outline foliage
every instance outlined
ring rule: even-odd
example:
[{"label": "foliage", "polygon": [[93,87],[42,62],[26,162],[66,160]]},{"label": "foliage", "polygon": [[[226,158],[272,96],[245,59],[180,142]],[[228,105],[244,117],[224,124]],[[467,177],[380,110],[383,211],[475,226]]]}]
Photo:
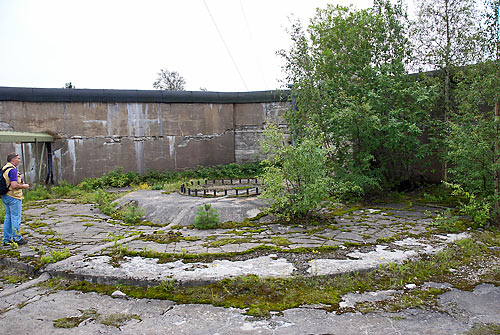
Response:
[{"label": "foliage", "polygon": [[475,59],[477,63],[463,68],[458,72],[457,99],[458,109],[450,115],[449,126],[449,131],[446,137],[448,152],[446,159],[449,165],[448,173],[450,182],[460,185],[464,194],[468,194],[471,206],[479,211],[479,220],[482,226],[487,216],[486,211],[489,206],[493,209],[490,215],[492,220],[499,221],[500,215],[500,144],[498,140],[500,136],[500,83],[500,29],[499,16],[500,0],[487,0],[483,16],[479,46],[480,52]]},{"label": "foliage", "polygon": [[468,216],[480,227],[484,227],[492,218],[491,208],[491,204],[483,199],[477,199],[476,194],[465,191],[462,186],[445,182],[445,185],[453,189],[452,195],[460,197],[466,201],[459,201],[459,205],[460,211],[464,214]]},{"label": "foliage", "polygon": [[451,209],[446,209],[445,212],[438,214],[433,220],[430,224],[447,233],[457,233],[463,230],[464,226],[459,218],[455,215],[453,215]]},{"label": "foliage", "polygon": [[76,198],[80,197],[84,195],[85,191],[80,188],[71,185],[64,181],[62,181],[56,186],[46,187],[40,186],[36,188],[26,191],[24,197],[24,201],[27,202],[40,200],[62,198]]},{"label": "foliage", "polygon": [[250,163],[239,164],[233,163],[226,165],[206,167],[200,166],[193,169],[189,169],[181,171],[148,171],[143,175],[133,172],[123,172],[121,168],[110,172],[98,178],[89,178],[82,181],[79,185],[85,191],[95,190],[100,188],[121,187],[125,187],[143,184],[152,185],[152,189],[162,189],[166,183],[177,183],[181,181],[185,181],[191,179],[204,178],[209,179],[232,178],[242,178],[253,177],[259,174],[263,170],[259,162],[248,162]]},{"label": "foliage", "polygon": [[199,229],[209,229],[216,228],[219,222],[219,218],[215,208],[214,208],[209,204],[204,204],[195,212],[196,216],[194,222],[194,226]]},{"label": "foliage", "polygon": [[327,158],[327,153],[318,140],[310,136],[302,139],[293,145],[287,145],[283,134],[276,125],[271,123],[266,126],[260,145],[263,152],[267,157],[264,161],[266,165],[262,178],[264,189],[260,197],[271,201],[271,211],[276,215],[287,219],[306,216],[312,210],[316,209],[329,193],[331,179],[325,166]]},{"label": "foliage", "polygon": [[70,257],[70,251],[67,247],[61,251],[57,250],[53,250],[47,255],[43,255],[41,258],[41,262],[45,264],[48,263],[55,263],[59,261],[67,258]]},{"label": "foliage", "polygon": [[299,138],[306,136],[310,129],[319,129],[322,146],[328,149],[328,165],[334,176],[336,187],[340,194],[360,194],[385,186],[390,186],[417,176],[414,169],[415,163],[420,161],[429,154],[429,146],[421,143],[421,137],[428,122],[428,111],[435,97],[433,87],[428,87],[408,76],[405,68],[411,56],[405,32],[407,28],[406,18],[400,3],[391,6],[390,1],[376,0],[373,8],[361,10],[330,5],[325,9],[318,10],[308,29],[309,37],[305,34],[299,22],[293,25],[291,35],[293,46],[289,52],[281,52],[287,63],[285,68],[288,82],[292,83],[292,94],[296,108],[288,112],[285,116],[293,135]]},{"label": "foliage", "polygon": [[124,221],[128,224],[134,224],[140,222],[144,215],[145,214],[143,210],[135,206],[131,205],[127,207],[126,208],[123,214],[124,218]]},{"label": "foliage", "polygon": [[161,69],[159,73],[157,78],[153,84],[154,89],[166,90],[177,91],[181,91],[185,90],[185,84],[186,84],[185,80],[178,72],[174,71],[170,71],[167,69]]},{"label": "foliage", "polygon": [[414,54],[418,63],[414,65],[418,69],[436,70],[454,67],[471,63],[476,48],[475,44],[475,40],[478,30],[478,20],[475,0],[420,0],[416,2],[417,8],[416,7],[417,16],[411,31],[415,48]]}]

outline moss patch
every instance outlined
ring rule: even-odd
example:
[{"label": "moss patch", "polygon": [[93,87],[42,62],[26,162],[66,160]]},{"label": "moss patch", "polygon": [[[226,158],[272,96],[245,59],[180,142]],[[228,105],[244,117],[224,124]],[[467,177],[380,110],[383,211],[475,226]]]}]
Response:
[{"label": "moss patch", "polygon": [[82,311],[82,315],[78,316],[74,316],[57,319],[53,321],[53,326],[56,328],[74,328],[79,326],[83,322],[88,320],[92,320],[107,326],[112,326],[118,328],[133,319],[141,321],[140,316],[136,314],[116,313],[105,315],[98,313],[96,309],[90,309]]},{"label": "moss patch", "polygon": [[491,335],[500,334],[500,325],[498,324],[474,324],[474,325],[470,331],[465,332],[465,334],[470,335]]}]

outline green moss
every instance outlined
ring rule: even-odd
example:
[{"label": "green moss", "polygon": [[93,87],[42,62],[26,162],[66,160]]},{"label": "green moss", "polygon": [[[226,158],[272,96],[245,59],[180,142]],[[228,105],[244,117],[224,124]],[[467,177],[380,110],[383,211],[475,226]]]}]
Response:
[{"label": "green moss", "polygon": [[15,274],[11,275],[5,275],[7,276],[0,275],[0,281],[6,282],[10,284],[16,284],[25,282],[28,280],[29,280],[26,274]]},{"label": "green moss", "polygon": [[387,244],[392,242],[396,240],[396,237],[394,236],[390,237],[381,237],[376,240],[376,243],[379,244]]},{"label": "green moss", "polygon": [[9,256],[14,258],[19,259],[20,255],[20,253],[16,251],[12,250],[0,249],[0,255]]},{"label": "green moss", "polygon": [[[359,206],[350,206],[352,207],[336,208],[331,211],[331,214],[334,216],[343,216],[346,214],[348,214],[359,210],[362,208]],[[345,217],[345,218],[349,218],[348,217]],[[352,218],[353,217],[349,217],[350,218]]]},{"label": "green moss", "polygon": [[253,234],[258,234],[267,230],[264,228],[244,228],[240,230],[238,230],[234,229],[226,232],[224,232],[224,234],[228,234],[235,235],[240,236],[238,235]]},{"label": "green moss", "polygon": [[27,225],[33,229],[35,229],[43,227],[48,226],[48,224],[44,222],[43,222],[39,219],[37,219],[32,222],[26,222]]},{"label": "green moss", "polygon": [[57,234],[57,232],[51,229],[49,229],[45,231],[39,228],[39,229],[35,230],[40,234],[45,235],[53,235]]},{"label": "green moss", "polygon": [[253,240],[249,238],[225,238],[227,239],[222,239],[203,244],[206,247],[220,247],[229,244],[251,243]]},{"label": "green moss", "polygon": [[182,233],[178,231],[170,231],[166,232],[162,231],[156,231],[152,234],[142,234],[140,235],[142,240],[147,241],[154,241],[152,242],[167,244],[177,242],[181,240],[182,238]]},{"label": "green moss", "polygon": [[74,316],[57,319],[53,321],[53,326],[56,328],[74,328],[79,326],[83,322],[88,320],[92,320],[98,323],[100,323],[106,326],[112,326],[118,328],[123,325],[130,320],[134,319],[141,321],[140,316],[136,314],[116,313],[105,315],[98,313],[96,309],[89,309],[82,311],[82,315]]},{"label": "green moss", "polygon": [[113,326],[117,328],[119,328],[125,324],[127,322],[134,319],[135,320],[141,321],[140,315],[134,314],[119,313],[115,313],[109,315],[103,316],[98,319],[98,321],[104,325],[109,326]]},{"label": "green moss", "polygon": [[470,330],[464,333],[464,334],[469,335],[491,335],[500,334],[500,325],[498,324],[478,324],[476,323]]},{"label": "green moss", "polygon": [[56,328],[73,328],[77,327],[83,322],[89,319],[95,319],[97,315],[97,311],[94,309],[83,310],[81,316],[76,316],[68,317],[57,319],[53,321],[53,326]]},{"label": "green moss", "polygon": [[348,241],[344,242],[344,244],[346,247],[358,247],[363,246],[363,244],[358,242],[353,242]]},{"label": "green moss", "polygon": [[271,243],[276,245],[279,246],[288,246],[292,244],[288,239],[282,237],[276,236],[272,238]]},{"label": "green moss", "polygon": [[291,249],[284,249],[277,246],[264,244],[239,252],[206,253],[189,254],[184,252],[182,253],[161,253],[150,250],[131,250],[120,245],[117,252],[115,247],[110,247],[111,255],[118,254],[120,255],[120,259],[126,256],[133,257],[138,256],[148,258],[158,258],[160,263],[164,263],[174,261],[181,259],[187,262],[198,262],[202,261],[206,262],[217,259],[227,259],[242,255],[246,255],[258,252],[258,253],[267,251],[268,252],[297,253],[315,253],[328,252],[339,249],[339,246],[324,246],[312,248],[307,248],[303,247]]}]

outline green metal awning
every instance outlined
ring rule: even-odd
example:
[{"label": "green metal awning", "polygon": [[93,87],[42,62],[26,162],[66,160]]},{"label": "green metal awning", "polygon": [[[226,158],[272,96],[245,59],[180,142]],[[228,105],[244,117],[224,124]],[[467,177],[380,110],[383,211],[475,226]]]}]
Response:
[{"label": "green metal awning", "polygon": [[54,142],[54,137],[48,134],[44,133],[17,132],[7,131],[0,131],[0,143],[11,143],[16,142],[25,143],[48,142]]}]

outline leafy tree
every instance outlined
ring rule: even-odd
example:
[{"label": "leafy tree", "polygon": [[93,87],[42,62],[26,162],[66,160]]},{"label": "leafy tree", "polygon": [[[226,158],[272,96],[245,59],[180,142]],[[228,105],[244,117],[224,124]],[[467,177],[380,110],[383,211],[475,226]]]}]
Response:
[{"label": "leafy tree", "polygon": [[180,91],[185,90],[185,84],[186,84],[185,80],[178,72],[174,71],[170,71],[166,69],[161,69],[156,80],[153,84],[153,87],[157,89],[164,90]]},{"label": "leafy tree", "polygon": [[407,74],[406,68],[411,58],[406,32],[408,24],[401,2],[391,5],[390,1],[376,0],[373,8],[360,10],[347,7],[329,5],[326,9],[318,9],[307,30],[308,36],[299,23],[293,24],[291,34],[293,45],[289,52],[282,51],[280,55],[285,56],[287,79],[291,84],[296,108],[285,115],[293,134],[299,138],[307,136],[310,129],[318,129],[321,136],[321,142],[329,157],[328,162],[337,184],[348,193],[361,194],[367,190],[377,188],[388,183],[395,184],[413,177],[417,174],[413,164],[427,155],[429,149],[420,142],[434,96],[433,90],[426,87]]},{"label": "leafy tree", "polygon": [[447,138],[449,149],[447,159],[450,165],[449,172],[450,180],[462,186],[465,191],[473,194],[486,203],[490,204],[493,210],[490,216],[498,221],[500,217],[500,199],[499,195],[500,173],[500,118],[499,113],[500,89],[500,24],[499,20],[500,0],[487,0],[482,15],[482,24],[479,53],[476,59],[477,63],[463,68],[459,71],[457,94],[458,110],[450,116],[450,132]]},{"label": "leafy tree", "polygon": [[[476,47],[476,39],[478,31],[477,19],[476,0],[417,0],[417,17],[413,24],[411,29],[415,50],[415,61],[412,65],[418,70],[435,70],[437,75],[433,77],[436,81],[441,97],[438,101],[442,104],[435,108],[440,109],[442,113],[441,117],[443,122],[437,122],[433,128],[436,132],[434,139],[442,139],[449,130],[447,125],[450,115],[456,108],[454,103],[452,82],[458,67],[474,62]],[[440,148],[440,157],[446,154],[447,149],[442,141],[437,141]],[[444,161],[444,176],[447,180],[447,170],[446,161]]]},{"label": "leafy tree", "polygon": [[319,141],[310,136],[302,139],[292,146],[286,142],[284,133],[275,125],[271,123],[266,126],[263,137],[260,143],[262,151],[267,157],[264,161],[265,166],[262,178],[264,189],[260,197],[271,201],[271,211],[278,216],[288,219],[307,216],[312,210],[316,209],[329,193],[331,180],[325,167],[327,156]]}]

